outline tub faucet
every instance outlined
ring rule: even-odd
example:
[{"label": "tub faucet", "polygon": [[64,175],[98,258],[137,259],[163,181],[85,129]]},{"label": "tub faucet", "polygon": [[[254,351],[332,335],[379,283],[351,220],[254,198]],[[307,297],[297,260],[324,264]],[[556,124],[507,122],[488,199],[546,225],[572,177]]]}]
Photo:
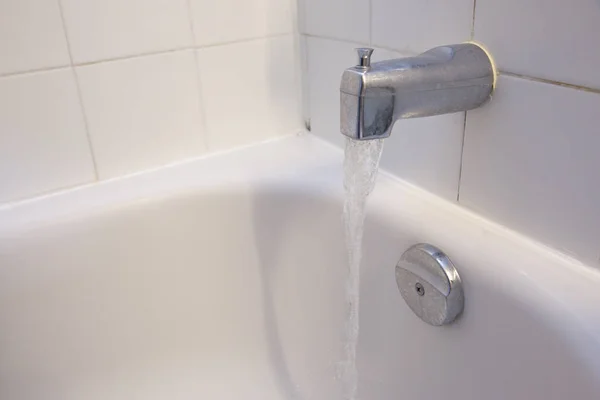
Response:
[{"label": "tub faucet", "polygon": [[341,133],[356,140],[379,139],[389,137],[394,124],[398,119],[430,116],[468,110],[479,107],[490,98],[494,86],[495,76],[493,64],[487,53],[476,44],[465,43],[438,47],[414,57],[387,60],[370,64],[371,55],[374,49],[366,48],[357,49],[359,61],[356,66],[346,69],[342,76],[340,89],[341,113]]}]

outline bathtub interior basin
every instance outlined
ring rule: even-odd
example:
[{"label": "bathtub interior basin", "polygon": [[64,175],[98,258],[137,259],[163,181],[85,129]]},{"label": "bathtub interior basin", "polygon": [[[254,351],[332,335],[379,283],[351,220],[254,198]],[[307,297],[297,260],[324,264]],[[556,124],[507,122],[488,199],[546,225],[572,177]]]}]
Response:
[{"label": "bathtub interior basin", "polygon": [[[0,208],[0,398],[4,400],[114,400],[119,399],[328,400],[343,398],[336,372],[343,357],[344,293],[346,262],[341,215],[341,152],[310,136],[292,137],[226,154],[217,155]],[[361,329],[358,350],[359,398],[366,400],[600,399],[600,276],[599,272],[383,173],[369,202],[361,277]],[[409,246],[426,241],[443,249],[455,263],[463,280],[466,301],[464,313],[453,325],[430,327],[411,313],[396,288],[394,264]]]}]

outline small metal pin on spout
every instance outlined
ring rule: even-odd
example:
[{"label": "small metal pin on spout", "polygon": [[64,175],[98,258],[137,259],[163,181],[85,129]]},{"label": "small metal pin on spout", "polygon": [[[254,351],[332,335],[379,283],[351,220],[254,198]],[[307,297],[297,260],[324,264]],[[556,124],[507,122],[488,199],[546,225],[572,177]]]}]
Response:
[{"label": "small metal pin on spout", "polygon": [[374,50],[375,49],[369,48],[358,48],[356,49],[358,56],[358,62],[357,67],[361,67],[366,68],[370,67],[371,63],[371,56]]}]

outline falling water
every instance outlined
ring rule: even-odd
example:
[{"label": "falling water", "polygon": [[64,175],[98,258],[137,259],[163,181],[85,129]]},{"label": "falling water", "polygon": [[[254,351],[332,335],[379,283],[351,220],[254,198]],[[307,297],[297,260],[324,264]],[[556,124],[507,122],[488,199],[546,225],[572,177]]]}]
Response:
[{"label": "falling water", "polygon": [[345,227],[345,233],[348,256],[348,273],[346,287],[346,297],[347,317],[345,322],[344,339],[345,358],[342,363],[340,373],[343,386],[345,400],[356,400],[357,392],[357,381],[356,352],[359,330],[359,299],[360,267],[362,248],[363,227],[366,201],[375,184],[379,162],[383,147],[383,140],[376,140],[356,141],[348,138],[346,144],[344,166],[344,176],[345,198],[343,215]]}]

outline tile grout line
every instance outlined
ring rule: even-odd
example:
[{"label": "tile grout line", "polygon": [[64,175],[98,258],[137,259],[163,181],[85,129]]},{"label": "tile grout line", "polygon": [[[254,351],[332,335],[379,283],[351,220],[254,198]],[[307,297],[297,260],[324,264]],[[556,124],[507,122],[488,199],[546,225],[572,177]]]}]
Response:
[{"label": "tile grout line", "polygon": [[373,15],[372,10],[373,4],[373,0],[369,0],[368,20],[369,26],[369,46],[373,47],[372,31],[373,21]]},{"label": "tile grout line", "polygon": [[73,58],[71,46],[67,31],[66,21],[64,15],[62,0],[57,0],[64,34],[70,61],[70,67],[75,83],[78,98],[84,124],[85,131],[93,167],[95,182],[99,181],[99,174],[97,162],[93,147],[89,123],[83,100],[83,98],[78,76],[75,66],[73,62]]},{"label": "tile grout line", "polygon": [[[354,41],[346,39],[335,37],[331,37],[327,36],[304,33],[303,35],[307,37],[322,39],[337,41],[339,42],[352,44],[354,45],[369,46],[369,43],[367,43],[359,41]],[[383,47],[378,47],[382,49],[387,49]]]},{"label": "tile grout line", "polygon": [[297,92],[296,96],[299,102],[299,107],[297,107],[300,113],[300,117],[301,125],[305,128],[310,125],[307,121],[310,117],[306,105],[305,96],[308,96],[308,91],[305,90],[305,62],[307,59],[307,52],[305,40],[300,31],[300,27],[301,21],[304,21],[304,17],[299,14],[304,12],[300,10],[301,6],[299,1],[295,0],[290,0],[292,7],[290,18],[291,20],[293,35],[294,51],[296,58],[296,64],[297,68],[296,73],[296,80]]},{"label": "tile grout line", "polygon": [[86,61],[74,64],[74,66],[79,67],[84,67],[113,62],[120,61],[132,60],[145,57],[154,56],[164,55],[176,52],[189,50],[193,50],[195,48],[192,46],[185,46],[169,49],[156,51],[152,51],[123,56],[119,56],[115,57],[92,61]]},{"label": "tile grout line", "polygon": [[209,152],[211,148],[207,118],[207,113],[205,108],[202,87],[200,69],[200,64],[196,42],[196,35],[194,25],[192,10],[191,0],[187,0],[188,21],[189,21],[190,30],[192,37],[192,41],[194,45],[193,54],[195,68],[196,84],[198,103],[198,109],[201,119],[201,124],[203,131],[204,152]]},{"label": "tile grout line", "polygon": [[270,39],[280,37],[289,36],[293,36],[295,32],[291,31],[290,32],[278,33],[267,34],[262,36],[257,36],[239,39],[225,41],[208,44],[202,45],[197,45],[193,48],[197,49],[201,49],[228,45],[256,41],[266,39]]},{"label": "tile grout line", "polygon": [[[460,195],[462,180],[463,171],[464,149],[465,145],[466,133],[467,119],[468,111],[464,112],[463,130],[461,147],[458,180],[456,202],[460,204]],[[475,34],[475,28],[476,8],[477,0],[473,0],[472,15],[471,25],[470,40],[474,42]]]},{"label": "tile grout line", "polygon": [[238,40],[222,42],[207,45],[187,46],[170,49],[140,53],[104,59],[99,60],[82,62],[76,63],[71,60],[70,64],[41,68],[40,68],[4,73],[0,73],[0,79],[30,74],[48,72],[74,67],[83,67],[100,64],[139,58],[151,56],[155,56],[167,54],[175,52],[190,50],[199,50],[208,48],[238,44],[287,36],[293,36],[294,32],[289,32],[287,33],[280,33],[258,37],[246,38]]},{"label": "tile grout line", "polygon": [[503,75],[507,76],[531,81],[546,84],[577,90],[598,94],[600,94],[600,89],[597,89],[568,83],[542,78],[525,75],[509,72],[502,70],[498,70],[499,75]]},{"label": "tile grout line", "polygon": [[[293,35],[293,31],[288,33],[282,33],[257,37],[247,38],[204,45],[185,46],[163,50],[147,52],[98,60],[85,62],[74,64],[76,67],[100,64],[109,62],[120,61],[150,56],[167,54],[175,52],[190,50],[200,50],[208,48],[238,44],[280,37]],[[190,15],[190,24],[192,19]]]},{"label": "tile grout line", "polygon": [[[350,40],[336,37],[332,37],[320,35],[310,34],[304,33],[303,35],[307,37],[319,39],[323,39],[343,43],[362,46],[371,46],[371,44],[363,42]],[[417,55],[421,53],[413,51],[405,50],[400,50],[384,46],[373,46],[379,49],[384,50],[409,56]]]},{"label": "tile grout line", "polygon": [[303,48],[303,54],[305,58],[302,64],[301,68],[302,90],[302,94],[303,108],[305,108],[303,111],[304,126],[307,131],[312,132],[312,124],[311,105],[310,94],[311,86],[309,77],[310,73],[309,67],[310,63],[309,44],[306,36],[302,34],[301,37]]},{"label": "tile grout line", "polygon": [[63,64],[65,65],[54,66],[42,68],[37,68],[33,69],[10,72],[0,73],[0,79],[7,78],[22,76],[39,73],[50,72],[59,70],[64,69],[68,69],[73,66],[70,64]]},{"label": "tile grout line", "polygon": [[306,29],[305,23],[306,19],[306,14],[304,2],[301,0],[297,0],[298,24],[298,33],[301,43],[302,53],[303,59],[301,63],[302,96],[302,116],[304,128],[306,131],[311,132],[311,126],[312,122],[310,94],[311,85],[309,77],[310,73],[309,68],[310,64],[309,45],[308,35],[304,32]]},{"label": "tile grout line", "polygon": [[472,42],[474,40],[475,34],[475,22],[476,10],[476,6],[477,0],[473,0],[472,18],[471,31],[471,35],[470,37]]},{"label": "tile grout line", "polygon": [[465,142],[466,135],[467,115],[468,111],[464,111],[463,132],[462,136],[462,140],[460,156],[459,173],[458,178],[457,193],[456,202],[460,204],[460,191],[462,179],[463,167],[463,161]]}]

